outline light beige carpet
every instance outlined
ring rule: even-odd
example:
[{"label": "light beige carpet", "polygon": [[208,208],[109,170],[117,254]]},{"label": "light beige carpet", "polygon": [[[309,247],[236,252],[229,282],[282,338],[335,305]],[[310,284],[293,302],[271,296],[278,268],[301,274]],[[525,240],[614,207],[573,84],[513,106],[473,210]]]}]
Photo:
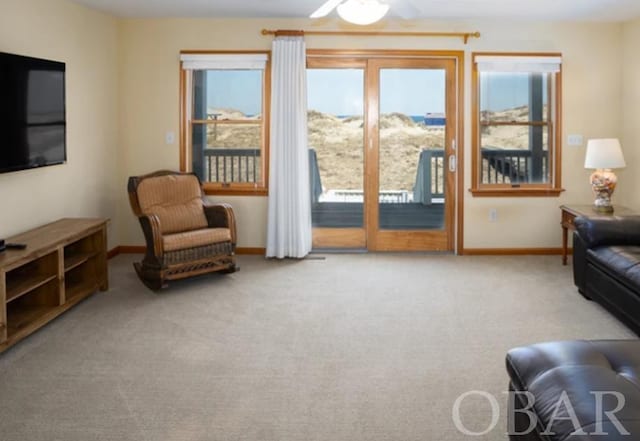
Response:
[{"label": "light beige carpet", "polygon": [[[136,256],[120,256],[110,262],[111,290],[94,296],[0,356],[0,439],[4,441],[54,440],[73,441],[103,440],[354,441],[504,440],[507,378],[503,359],[508,348],[535,342],[563,339],[635,338],[631,332],[596,304],[584,300],[573,286],[570,266],[562,267],[559,257],[463,257],[411,254],[367,254],[363,255],[328,255],[326,260],[275,262],[256,257],[240,257],[241,271],[230,276],[214,275],[177,283],[161,293],[150,293],[136,278],[131,263]],[[484,437],[466,437],[456,430],[451,417],[453,403],[461,393],[479,389],[495,395],[502,408],[498,426]],[[464,401],[460,414],[468,430],[481,431],[489,425],[491,414],[488,403],[478,397]]]}]

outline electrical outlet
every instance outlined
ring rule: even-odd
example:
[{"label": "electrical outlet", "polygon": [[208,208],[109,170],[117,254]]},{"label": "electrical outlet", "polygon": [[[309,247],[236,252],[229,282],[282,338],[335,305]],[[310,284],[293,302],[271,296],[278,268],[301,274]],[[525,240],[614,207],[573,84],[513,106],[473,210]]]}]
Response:
[{"label": "electrical outlet", "polygon": [[489,211],[489,221],[492,222],[497,222],[497,209],[493,208],[492,207]]},{"label": "electrical outlet", "polygon": [[583,136],[578,134],[571,134],[573,135],[568,135],[568,145],[571,146],[579,146],[583,145],[584,139],[583,141]]},{"label": "electrical outlet", "polygon": [[175,143],[175,132],[171,131],[167,131],[165,135],[165,140],[166,144],[171,145]]}]

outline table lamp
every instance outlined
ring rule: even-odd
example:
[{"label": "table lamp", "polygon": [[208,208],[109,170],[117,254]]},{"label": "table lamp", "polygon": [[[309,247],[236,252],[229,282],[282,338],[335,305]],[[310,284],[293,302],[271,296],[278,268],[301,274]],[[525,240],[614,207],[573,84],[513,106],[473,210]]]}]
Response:
[{"label": "table lamp", "polygon": [[617,176],[610,170],[616,168],[622,168],[626,166],[619,139],[590,139],[587,144],[585,163],[584,167],[588,169],[596,169],[591,175],[590,180],[593,192],[595,196],[594,209],[599,212],[613,212],[613,207],[611,203],[611,196],[615,189],[617,182]]}]

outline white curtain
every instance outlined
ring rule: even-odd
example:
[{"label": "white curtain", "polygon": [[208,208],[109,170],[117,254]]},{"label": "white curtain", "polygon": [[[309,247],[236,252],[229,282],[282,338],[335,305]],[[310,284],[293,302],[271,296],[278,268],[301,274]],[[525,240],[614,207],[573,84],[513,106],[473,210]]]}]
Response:
[{"label": "white curtain", "polygon": [[307,137],[306,49],[303,37],[278,37],[273,40],[272,55],[272,69],[270,145],[269,192],[267,245],[266,256],[280,258],[303,258],[311,251],[312,239],[309,170],[309,160]]}]

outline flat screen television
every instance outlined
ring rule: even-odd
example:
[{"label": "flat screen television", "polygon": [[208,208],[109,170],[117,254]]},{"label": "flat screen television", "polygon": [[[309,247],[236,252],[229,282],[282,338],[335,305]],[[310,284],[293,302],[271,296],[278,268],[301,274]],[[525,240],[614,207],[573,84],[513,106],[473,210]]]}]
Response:
[{"label": "flat screen television", "polygon": [[0,52],[0,173],[8,172],[64,163],[66,159],[66,116],[65,93],[65,63]]}]

